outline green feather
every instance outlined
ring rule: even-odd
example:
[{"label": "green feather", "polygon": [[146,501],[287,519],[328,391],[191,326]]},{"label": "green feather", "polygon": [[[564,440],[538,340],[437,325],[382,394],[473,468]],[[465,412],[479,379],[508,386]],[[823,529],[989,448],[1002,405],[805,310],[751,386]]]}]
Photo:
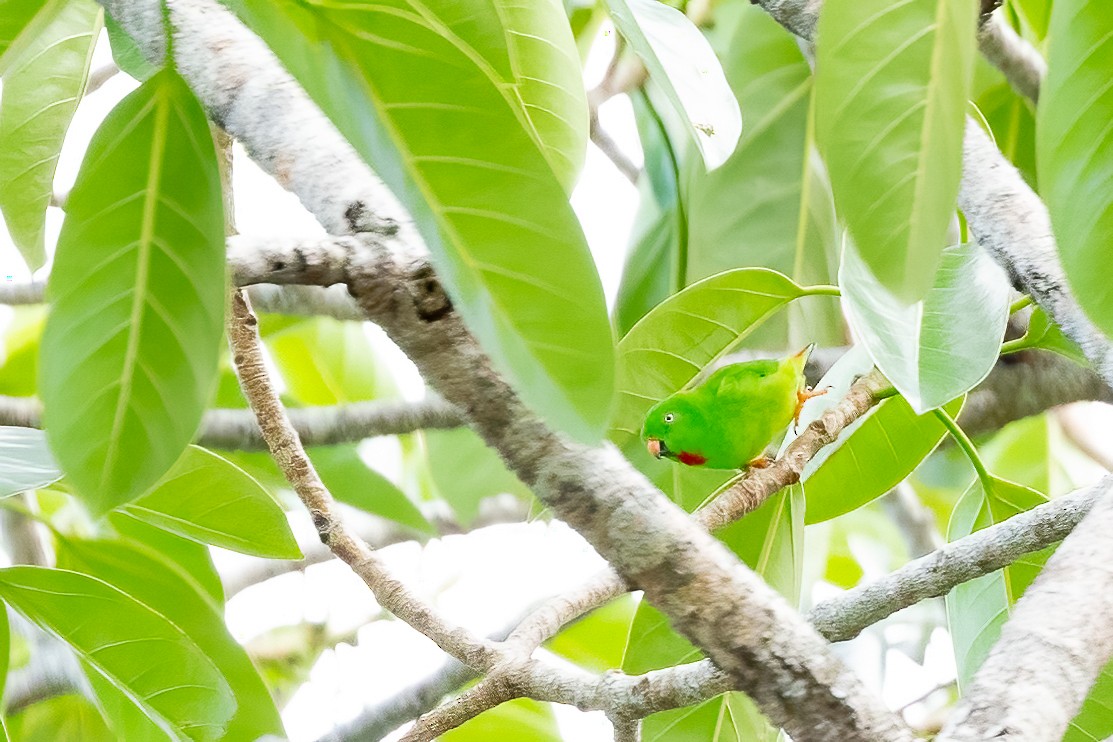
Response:
[{"label": "green feather", "polygon": [[704,467],[720,469],[742,469],[763,453],[766,447],[792,420],[797,406],[798,394],[806,388],[803,370],[813,345],[800,352],[779,360],[765,359],[729,365],[717,370],[695,388],[680,391],[656,404],[646,416],[642,430],[642,439],[660,441],[662,455],[688,463],[698,464],[700,458],[705,459]]}]

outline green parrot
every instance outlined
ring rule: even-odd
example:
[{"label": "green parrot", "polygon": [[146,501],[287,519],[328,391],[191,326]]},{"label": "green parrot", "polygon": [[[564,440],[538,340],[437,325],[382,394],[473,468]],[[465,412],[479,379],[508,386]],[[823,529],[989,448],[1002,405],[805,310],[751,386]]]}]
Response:
[{"label": "green parrot", "polygon": [[656,404],[646,416],[641,434],[650,454],[658,458],[665,456],[686,465],[720,469],[739,469],[768,466],[770,462],[762,454],[775,435],[786,428],[790,421],[798,422],[801,408],[807,399],[823,394],[828,390],[813,391],[805,385],[804,367],[813,348],[813,344],[797,353],[780,360],[766,359],[728,365],[716,371],[697,387],[680,391]]}]

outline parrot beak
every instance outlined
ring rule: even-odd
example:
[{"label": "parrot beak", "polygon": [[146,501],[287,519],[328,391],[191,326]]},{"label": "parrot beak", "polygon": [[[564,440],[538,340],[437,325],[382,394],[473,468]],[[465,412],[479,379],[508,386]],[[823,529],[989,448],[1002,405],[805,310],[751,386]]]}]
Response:
[{"label": "parrot beak", "polygon": [[661,458],[662,453],[664,448],[661,441],[655,438],[649,438],[646,442],[648,452],[657,459]]}]

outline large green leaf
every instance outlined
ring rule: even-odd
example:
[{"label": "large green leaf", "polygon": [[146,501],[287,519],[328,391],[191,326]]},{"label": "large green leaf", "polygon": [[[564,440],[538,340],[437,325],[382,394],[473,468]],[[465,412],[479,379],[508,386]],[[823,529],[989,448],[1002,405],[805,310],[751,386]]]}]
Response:
[{"label": "large green leaf", "polygon": [[[539,142],[554,143],[535,122],[548,121],[549,100],[527,100],[550,83],[560,86],[568,74],[550,75],[547,68],[532,72],[538,83],[522,86],[509,51],[527,43],[555,44],[567,52],[545,58],[547,64],[579,65],[565,19],[541,29],[549,15],[541,3],[518,4],[513,14],[493,5],[440,0],[415,6],[401,0],[330,5],[262,0],[238,0],[230,3],[267,42],[334,123],[409,208],[457,308],[500,369],[507,374],[525,401],[558,427],[585,441],[598,441],[606,423],[613,396],[613,345],[601,287],[580,226]],[[506,38],[529,33],[537,38],[507,44]],[[578,113],[563,109],[554,116],[574,120]]]},{"label": "large green leaf", "polygon": [[0,205],[9,234],[31,270],[38,270],[45,262],[45,232],[46,212],[51,198],[54,174],[63,141],[85,85],[93,50],[100,31],[102,11],[92,0],[74,0],[58,9],[30,43],[13,59],[4,74],[3,93],[0,99]]},{"label": "large green leaf", "polygon": [[[812,86],[812,72],[794,39],[759,6],[739,5],[741,17],[731,35],[725,70],[747,115],[747,126],[734,153],[723,166],[708,174],[694,161],[688,163],[688,278],[696,280],[731,268],[764,267],[780,271],[799,283],[833,283],[838,255],[838,233],[830,191],[823,166],[814,152],[809,116]],[[834,302],[800,302],[765,324],[750,342],[760,347],[801,347],[809,342],[840,345],[844,340],[841,317]]]},{"label": "large green leaf", "polygon": [[[885,494],[905,478],[935,449],[946,433],[946,429],[932,413],[917,415],[901,396],[883,401],[841,432],[837,440],[823,449],[806,465],[802,477],[807,497],[806,523],[812,524],[833,518],[856,509]],[[943,408],[953,416],[962,408],[963,398],[957,398]],[[841,397],[837,388],[826,396]],[[821,381],[819,387],[828,385]]]},{"label": "large green leaf", "polygon": [[15,610],[69,644],[87,662],[174,738],[219,739],[236,710],[233,692],[216,666],[183,631],[154,610],[104,582],[79,573],[40,567],[20,566],[0,570],[0,596]]},{"label": "large green leaf", "polygon": [[8,718],[8,728],[11,738],[20,742],[57,742],[61,740],[79,740],[83,742],[118,742],[118,738],[112,734],[95,706],[80,695],[64,695],[49,698],[31,705]]},{"label": "large green leaf", "polygon": [[229,722],[225,735],[226,739],[254,740],[262,735],[284,733],[274,702],[245,651],[229,633],[224,623],[220,605],[213,602],[187,572],[155,551],[136,544],[126,544],[118,541],[61,539],[58,544],[58,566],[104,580],[162,615],[179,628],[215,663],[235,695],[236,713]]},{"label": "large green leaf", "polygon": [[52,449],[83,501],[98,515],[134,498],[170,469],[194,435],[216,379],[224,309],[224,230],[220,184],[212,138],[202,109],[179,76],[169,68],[151,78],[112,111],[94,136],[70,197],[48,290],[53,306],[43,336],[41,391],[45,407],[44,420]]},{"label": "large green leaf", "polygon": [[[720,532],[719,536],[741,559],[790,600],[796,602],[799,598],[803,552],[803,490],[797,485],[772,498],[755,511]],[[740,692],[730,692],[694,706],[653,714],[643,721],[642,738],[647,741],[702,740],[749,742],[776,740],[777,734],[750,699]],[[632,624],[622,668],[626,673],[637,674],[700,659],[700,652],[670,627],[665,616],[643,599],[639,605]]]},{"label": "large green leaf", "polygon": [[638,604],[631,594],[626,594],[570,624],[545,644],[546,649],[593,672],[603,672],[621,667],[630,625]]},{"label": "large green leaf", "polygon": [[605,0],[617,28],[649,70],[650,78],[663,91],[682,118],[686,129],[699,148],[707,169],[713,169],[723,164],[734,150],[742,129],[742,119],[738,104],[727,82],[718,59],[708,42],[696,27],[682,12],[657,0]]},{"label": "large green leaf", "polygon": [[960,178],[964,116],[974,61],[977,5],[967,0],[908,0],[896,4],[883,0],[829,0],[824,3],[818,26],[816,89],[817,140],[829,168],[836,204],[870,269],[896,297],[909,303],[923,297],[930,287],[955,207]]},{"label": "large green leaf", "polygon": [[369,467],[363,460],[355,446],[341,446],[310,449],[309,454],[324,484],[337,500],[370,513],[374,513],[421,532],[431,533],[434,529],[418,508],[403,491],[385,477]]},{"label": "large green leaf", "polygon": [[612,440],[621,446],[638,437],[644,414],[653,404],[687,385],[710,364],[724,355],[763,321],[790,301],[805,294],[804,289],[779,273],[763,269],[738,269],[705,279],[668,298],[637,323],[620,342],[617,381],[619,398],[612,426]]},{"label": "large green leaf", "polygon": [[140,520],[118,509],[108,515],[108,520],[114,530],[128,543],[134,542],[157,553],[186,572],[195,583],[217,604],[223,604],[225,600],[223,585],[207,546],[182,537]]},{"label": "large green leaf", "polygon": [[36,429],[10,426],[0,426],[0,498],[45,486],[60,479],[62,475],[49,450],[44,433]]},{"label": "large green leaf", "polygon": [[262,486],[243,470],[216,454],[196,446],[190,446],[182,457],[149,492],[121,508],[123,512],[138,519],[193,540],[256,556],[283,559],[298,559],[302,556],[282,508]]},{"label": "large green leaf", "polygon": [[506,466],[500,457],[475,433],[466,427],[453,430],[429,430],[424,433],[428,457],[429,470],[440,497],[450,504],[462,524],[468,525],[479,515],[479,506],[483,499],[507,492],[525,500],[532,497],[530,490]]},{"label": "large green leaf", "polygon": [[969,391],[987,376],[996,362],[1009,315],[1010,286],[1001,268],[978,245],[971,243],[946,248],[933,285],[924,298],[910,305],[892,297],[864,263],[854,243],[846,241],[839,277],[844,309],[856,338],[864,345],[878,367],[918,413],[933,409]]},{"label": "large green leaf", "polygon": [[26,307],[15,306],[4,333],[0,340],[0,394],[15,396],[37,396],[38,391],[37,382],[39,363],[39,353],[42,330],[45,323],[46,308],[42,305]]},{"label": "large green leaf", "polygon": [[1109,235],[1113,233],[1113,87],[1110,83],[1110,71],[1113,67],[1113,17],[1107,4],[1098,0],[1055,0],[1051,16],[1048,74],[1040,89],[1037,134],[1038,171],[1041,194],[1047,204],[1062,261],[1072,287],[1088,316],[1108,335],[1113,336],[1113,285],[1107,279],[1108,267],[1113,256]]}]

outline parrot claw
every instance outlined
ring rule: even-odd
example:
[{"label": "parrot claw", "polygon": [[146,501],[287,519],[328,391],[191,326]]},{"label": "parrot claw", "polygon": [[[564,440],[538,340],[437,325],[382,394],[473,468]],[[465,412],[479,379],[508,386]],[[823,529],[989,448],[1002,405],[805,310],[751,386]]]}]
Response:
[{"label": "parrot claw", "polygon": [[793,416],[793,427],[794,433],[797,432],[801,412],[804,405],[809,399],[823,395],[829,392],[833,388],[829,386],[819,390],[815,390],[809,387],[806,387],[797,393],[797,398],[796,405]]},{"label": "parrot claw", "polygon": [[764,455],[761,455],[748,462],[747,468],[751,468],[762,469],[767,468],[774,463],[772,459]]}]

